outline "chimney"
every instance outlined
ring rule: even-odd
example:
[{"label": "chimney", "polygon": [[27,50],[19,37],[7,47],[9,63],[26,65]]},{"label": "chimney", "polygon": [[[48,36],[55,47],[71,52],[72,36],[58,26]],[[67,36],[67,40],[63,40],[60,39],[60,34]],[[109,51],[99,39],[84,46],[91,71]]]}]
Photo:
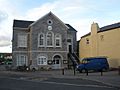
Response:
[{"label": "chimney", "polygon": [[91,32],[92,36],[93,34],[97,34],[97,33],[100,29],[98,23],[96,23],[93,22],[92,26],[91,24]]}]

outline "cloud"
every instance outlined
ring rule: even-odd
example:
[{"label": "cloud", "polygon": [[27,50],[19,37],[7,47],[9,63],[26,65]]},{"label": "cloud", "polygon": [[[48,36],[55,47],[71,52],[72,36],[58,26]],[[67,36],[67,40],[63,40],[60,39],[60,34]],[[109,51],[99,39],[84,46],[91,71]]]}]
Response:
[{"label": "cloud", "polygon": [[8,16],[5,12],[1,11],[0,12],[0,23],[6,19],[8,18]]},{"label": "cloud", "polygon": [[8,0],[0,0],[0,9],[1,7],[0,14],[0,52],[11,52],[12,51],[10,47],[11,45],[12,33],[13,19],[16,15],[17,17],[17,13],[16,6],[15,8],[13,4],[12,6],[12,3]]},{"label": "cloud", "polygon": [[7,41],[3,40],[1,40],[0,43],[0,47],[4,47],[9,46],[11,45],[10,41],[5,40]]},{"label": "cloud", "polygon": [[11,45],[11,43],[9,37],[4,36],[0,36],[0,47],[5,47]]},{"label": "cloud", "polygon": [[[40,18],[47,13],[51,11],[56,14],[57,14],[58,17],[62,17],[63,19],[69,16],[69,17],[74,15],[78,13],[79,12],[83,12],[85,8],[83,6],[79,0],[75,0],[74,2],[71,0],[56,0],[52,2],[50,2],[44,3],[44,4],[31,9],[27,11],[25,12],[27,13],[25,13],[23,18],[27,19],[36,20]],[[79,10],[81,11],[78,11]]]},{"label": "cloud", "polygon": [[[29,10],[25,13],[25,17],[23,18],[27,19],[36,20],[43,16],[45,14],[49,12],[54,9],[55,6],[54,5],[56,4],[46,3],[45,4],[39,7],[36,7],[30,10]],[[48,7],[49,5],[49,9]]]}]

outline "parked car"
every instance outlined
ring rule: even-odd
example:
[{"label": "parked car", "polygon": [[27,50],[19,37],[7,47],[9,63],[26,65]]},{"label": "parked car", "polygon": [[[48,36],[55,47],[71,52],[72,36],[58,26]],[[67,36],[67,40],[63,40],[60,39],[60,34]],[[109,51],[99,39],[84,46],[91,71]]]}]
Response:
[{"label": "parked car", "polygon": [[104,71],[109,69],[109,65],[106,57],[93,57],[91,58],[85,58],[80,62],[82,63],[76,66],[78,67],[76,67],[79,72],[85,72],[90,70],[99,71]]}]

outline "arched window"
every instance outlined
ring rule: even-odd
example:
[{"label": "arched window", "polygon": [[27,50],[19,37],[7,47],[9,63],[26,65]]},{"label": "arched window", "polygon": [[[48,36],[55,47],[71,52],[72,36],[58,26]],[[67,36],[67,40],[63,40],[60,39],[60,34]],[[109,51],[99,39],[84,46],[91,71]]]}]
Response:
[{"label": "arched window", "polygon": [[55,34],[55,46],[57,47],[61,47],[61,35],[57,34],[56,36]]},{"label": "arched window", "polygon": [[53,47],[54,40],[54,36],[52,32],[48,32],[46,36],[46,39],[47,47]]},{"label": "arched window", "polygon": [[44,56],[38,56],[37,63],[39,65],[47,65],[47,58]]},{"label": "arched window", "polygon": [[45,46],[45,42],[44,44],[45,40],[44,34],[39,34],[38,37],[38,47],[44,47]]}]

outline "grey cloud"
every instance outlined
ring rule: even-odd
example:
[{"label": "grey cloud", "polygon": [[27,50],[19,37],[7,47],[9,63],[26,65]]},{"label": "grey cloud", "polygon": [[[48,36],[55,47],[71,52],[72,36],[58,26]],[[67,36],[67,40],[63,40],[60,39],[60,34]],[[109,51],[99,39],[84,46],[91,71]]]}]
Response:
[{"label": "grey cloud", "polygon": [[10,41],[0,41],[0,47],[4,47],[9,46],[11,45]]},{"label": "grey cloud", "polygon": [[0,36],[0,47],[3,47],[11,45],[11,42],[9,37],[4,36]]},{"label": "grey cloud", "polygon": [[2,11],[0,11],[0,23],[8,18],[8,14]]}]

